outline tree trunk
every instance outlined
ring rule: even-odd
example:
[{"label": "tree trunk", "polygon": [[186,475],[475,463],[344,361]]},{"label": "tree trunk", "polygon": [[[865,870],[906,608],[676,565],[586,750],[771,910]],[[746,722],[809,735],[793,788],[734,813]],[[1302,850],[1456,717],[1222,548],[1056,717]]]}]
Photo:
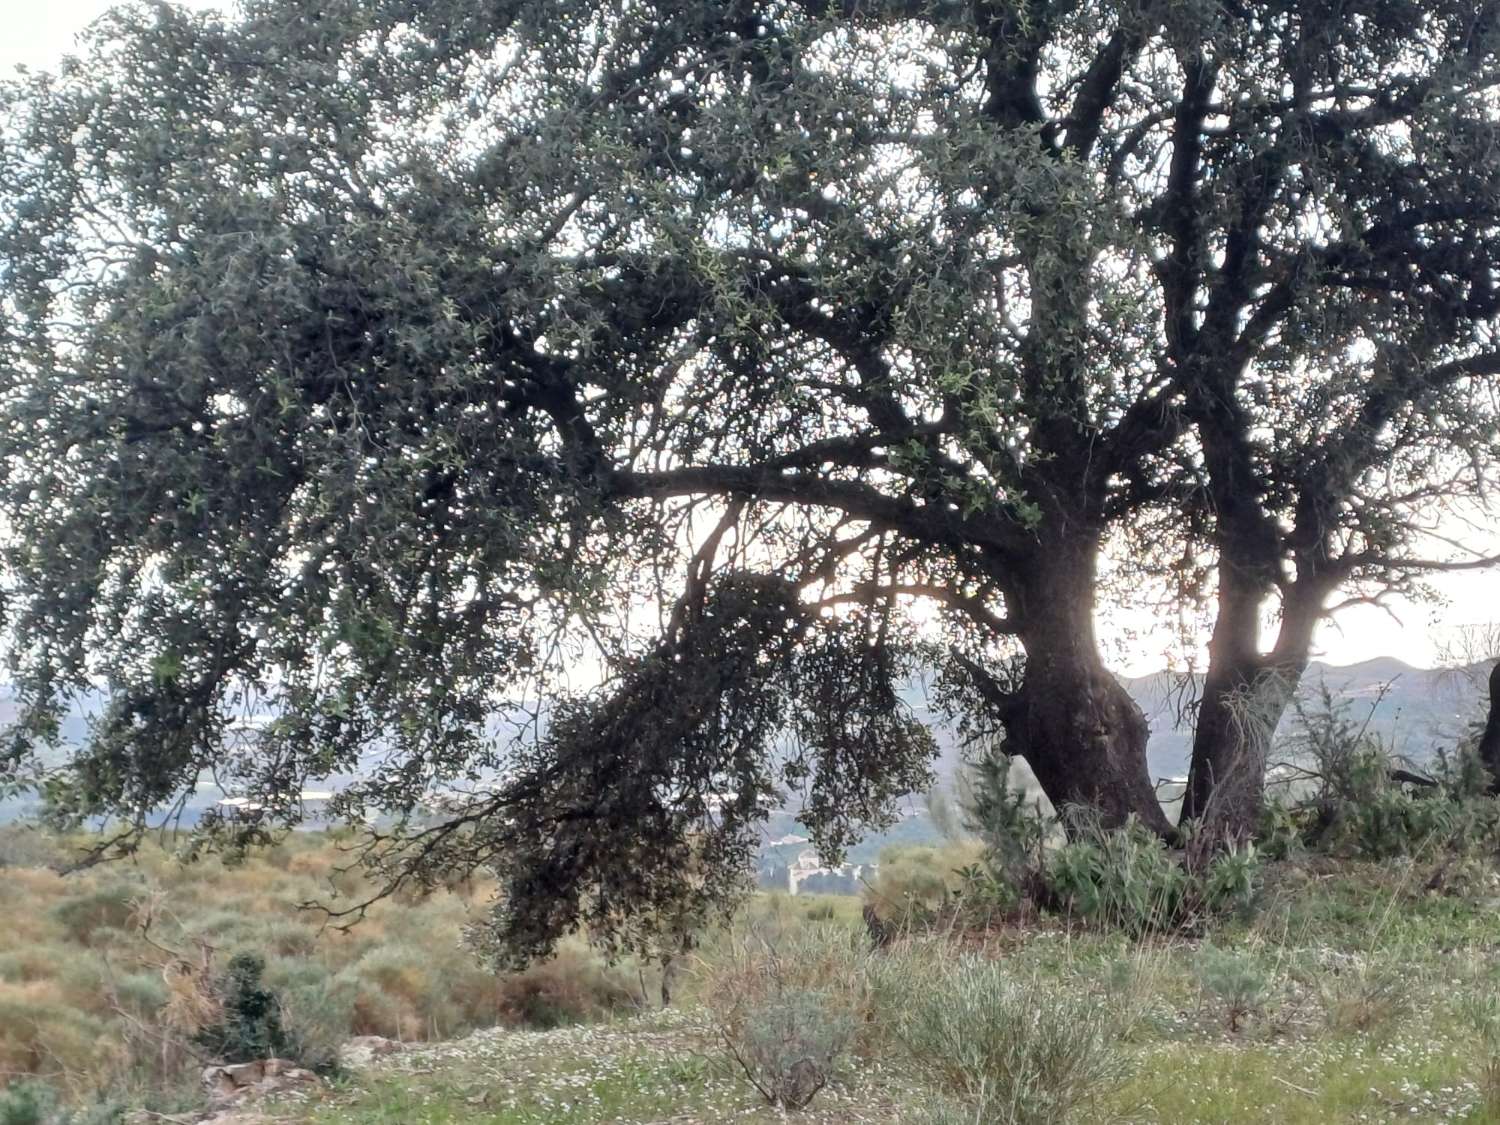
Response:
[{"label": "tree trunk", "polygon": [[1489,676],[1489,705],[1487,721],[1477,748],[1478,757],[1489,772],[1491,779],[1489,789],[1492,794],[1500,794],[1500,663],[1496,663]]},{"label": "tree trunk", "polygon": [[1006,727],[1009,746],[1027,761],[1048,798],[1060,812],[1069,805],[1096,809],[1106,826],[1118,827],[1132,814],[1153,831],[1169,839],[1176,835],[1156,796],[1147,761],[1148,724],[1138,705],[1102,663],[1094,629],[1095,548],[1082,550],[1049,552],[1042,564],[1033,568],[1034,580],[1021,595],[1021,638],[1027,657],[1023,683]]},{"label": "tree trunk", "polygon": [[1326,582],[1311,579],[1291,584],[1284,594],[1282,620],[1274,649],[1267,656],[1259,652],[1259,620],[1262,598],[1257,585],[1226,565],[1221,571],[1219,610],[1209,648],[1210,661],[1199,706],[1188,779],[1179,824],[1200,820],[1202,832],[1214,843],[1238,843],[1252,837],[1263,808],[1267,759],[1278,724],[1294,698],[1310,657],[1312,637],[1321,615]]},{"label": "tree trunk", "polygon": [[1184,795],[1180,824],[1200,819],[1216,839],[1236,842],[1250,838],[1264,806],[1264,783],[1268,757],[1277,726],[1295,694],[1306,660],[1281,668],[1262,658],[1232,663],[1211,661],[1198,710],[1187,789]]}]

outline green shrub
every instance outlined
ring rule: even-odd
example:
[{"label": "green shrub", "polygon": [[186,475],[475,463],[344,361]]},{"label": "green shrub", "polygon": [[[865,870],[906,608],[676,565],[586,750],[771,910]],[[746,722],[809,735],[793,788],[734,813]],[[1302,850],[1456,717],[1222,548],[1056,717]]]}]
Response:
[{"label": "green shrub", "polygon": [[1068,841],[1049,856],[1042,878],[1055,907],[1100,926],[1137,934],[1180,927],[1199,917],[1248,908],[1253,898],[1261,863],[1253,847],[1236,848],[1215,856],[1201,872],[1190,872],[1162,840],[1133,818],[1119,829],[1104,829],[1096,819],[1076,815],[1070,820]]},{"label": "green shrub", "polygon": [[1199,951],[1194,968],[1199,986],[1203,993],[1217,1001],[1222,1006],[1229,1031],[1238,1031],[1245,1017],[1263,1008],[1271,982],[1269,974],[1250,956],[1205,944]]},{"label": "green shrub", "polygon": [[1043,847],[1052,828],[1052,821],[1042,813],[1040,798],[1012,784],[1014,759],[993,751],[976,761],[970,769],[961,806],[964,825],[985,844],[986,864],[997,880],[1010,888],[1019,898],[1043,865]]},{"label": "green shrub", "polygon": [[45,1083],[33,1080],[23,1080],[11,1084],[0,1092],[0,1125],[53,1125],[57,1117],[58,1103],[56,1093]]},{"label": "green shrub", "polygon": [[223,1017],[219,1021],[201,1029],[193,1038],[212,1057],[224,1063],[239,1063],[274,1057],[296,1058],[299,1052],[283,1026],[280,1000],[263,982],[265,960],[254,953],[239,953],[230,959],[227,970],[217,984]]},{"label": "green shrub", "polygon": [[972,955],[934,957],[919,949],[890,959],[880,969],[881,1015],[922,1077],[952,1102],[934,1109],[935,1120],[984,1122],[999,1125],[1048,1125],[1086,1114],[1127,1077],[1123,1053],[1117,1044],[1119,1028],[1113,1013],[1094,996],[1060,990],[1054,982],[1012,977],[1002,963]]},{"label": "green shrub", "polygon": [[1493,857],[1500,848],[1500,804],[1487,795],[1487,773],[1470,748],[1437,755],[1427,785],[1395,780],[1397,770],[1412,774],[1411,767],[1352,716],[1347,702],[1336,700],[1324,685],[1312,704],[1298,704],[1290,750],[1308,780],[1303,794],[1268,803],[1259,834],[1269,852],[1279,857],[1309,850],[1374,860],[1453,853]]},{"label": "green shrub", "polygon": [[120,1106],[104,1103],[73,1110],[64,1106],[56,1091],[47,1083],[34,1079],[21,1079],[0,1090],[0,1125],[115,1125],[122,1120],[123,1111]]},{"label": "green shrub", "polygon": [[109,933],[128,929],[134,915],[134,905],[143,890],[139,884],[123,880],[113,880],[89,888],[57,904],[52,910],[52,916],[70,940],[86,945],[99,941]]},{"label": "green shrub", "polygon": [[869,954],[855,931],[831,926],[815,926],[783,933],[760,932],[732,943],[709,970],[704,1002],[722,1048],[755,1088],[773,1105],[797,1110],[807,1105],[836,1073],[866,1023],[870,1008]]}]

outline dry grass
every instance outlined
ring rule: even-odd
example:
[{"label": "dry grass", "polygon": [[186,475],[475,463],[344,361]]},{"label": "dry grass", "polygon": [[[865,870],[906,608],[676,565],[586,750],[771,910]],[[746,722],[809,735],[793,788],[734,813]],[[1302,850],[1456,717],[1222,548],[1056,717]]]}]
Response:
[{"label": "dry grass", "polygon": [[[454,890],[379,902],[365,921],[347,933],[324,926],[321,914],[299,909],[300,902],[344,899],[369,890],[328,835],[303,833],[233,866],[215,858],[182,865],[163,845],[146,846],[131,863],[65,877],[43,867],[7,865],[0,880],[0,1083],[36,1075],[77,1099],[104,1089],[151,1097],[185,1085],[200,1062],[191,1038],[217,1015],[214,976],[236,951],[255,951],[267,960],[266,982],[281,997],[287,1022],[315,1062],[326,1062],[349,1035],[374,1034],[404,1041],[438,1041],[497,1024],[559,1025],[639,1006],[644,977],[634,967],[611,969],[579,942],[525,974],[496,974],[463,948],[463,930],[482,913],[492,888],[480,880]],[[63,844],[27,839],[26,861],[58,861]]]}]

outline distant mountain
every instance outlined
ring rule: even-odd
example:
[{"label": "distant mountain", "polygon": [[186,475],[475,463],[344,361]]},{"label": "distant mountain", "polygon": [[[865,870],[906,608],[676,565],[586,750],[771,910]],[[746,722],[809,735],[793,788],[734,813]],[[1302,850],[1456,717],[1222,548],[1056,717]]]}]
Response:
[{"label": "distant mountain", "polygon": [[[1324,684],[1336,700],[1346,703],[1356,718],[1369,717],[1371,730],[1418,763],[1430,757],[1437,746],[1454,746],[1483,705],[1482,678],[1448,670],[1417,669],[1394,657],[1382,656],[1346,667],[1314,663],[1302,679],[1300,698],[1311,704]],[[1147,758],[1153,777],[1179,777],[1186,773],[1191,750],[1192,716],[1186,704],[1195,698],[1200,681],[1164,672],[1122,680],[1143,710],[1152,728]],[[933,728],[940,752],[935,771],[940,781],[950,780],[959,769],[964,755],[955,731],[930,708],[925,687],[915,682],[902,693],[918,718]],[[90,698],[63,721],[63,740],[75,744],[86,738],[89,716],[102,709],[103,698]],[[190,822],[223,794],[206,784],[189,802],[184,819]],[[0,728],[15,717],[17,709],[14,690],[0,684]],[[0,821],[22,815],[28,802],[0,802]],[[318,779],[316,789],[338,788],[349,778]],[[1280,733],[1289,731],[1293,719],[1290,711]],[[906,832],[916,830],[916,824],[907,824]]]},{"label": "distant mountain", "polygon": [[[1429,759],[1438,747],[1452,747],[1463,737],[1470,722],[1481,713],[1485,700],[1482,678],[1447,669],[1419,669],[1393,657],[1381,656],[1343,667],[1314,661],[1302,678],[1298,696],[1304,706],[1315,704],[1323,686],[1335,702],[1347,706],[1352,719],[1369,722],[1369,729],[1399,753],[1419,762]],[[1148,717],[1152,732],[1148,753],[1154,777],[1175,777],[1186,773],[1192,738],[1192,716],[1187,704],[1196,697],[1202,682],[1163,672],[1122,681]],[[1289,709],[1277,735],[1285,738],[1295,722],[1295,712]]]}]

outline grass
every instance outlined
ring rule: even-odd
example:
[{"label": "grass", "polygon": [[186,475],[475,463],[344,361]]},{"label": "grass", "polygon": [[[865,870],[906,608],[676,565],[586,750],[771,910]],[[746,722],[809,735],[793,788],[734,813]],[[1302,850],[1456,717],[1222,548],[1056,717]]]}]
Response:
[{"label": "grass", "polygon": [[[215,858],[182,865],[168,850],[171,841],[144,847],[134,861],[67,877],[41,866],[6,865],[0,878],[0,1087],[21,1078],[40,1077],[75,1102],[117,1098],[168,1113],[197,1098],[193,1033],[207,1016],[205,991],[210,979],[238,951],[256,952],[267,959],[266,984],[279,995],[287,1023],[317,1065],[330,1062],[341,1040],[370,1033],[407,1042],[443,1041],[495,1024],[564,1023],[640,1006],[651,976],[632,965],[609,966],[579,942],[567,945],[556,960],[521,974],[495,974],[463,948],[464,928],[483,914],[491,890],[481,882],[421,897],[405,896],[377,903],[365,921],[347,934],[324,926],[322,916],[298,904],[365,891],[357,875],[339,869],[346,859],[334,837],[309,832],[231,866]],[[62,860],[69,842],[54,842],[48,852],[28,834],[24,858],[30,863]]]},{"label": "grass", "polygon": [[[323,1125],[439,1125],[461,1122],[524,1125],[609,1122],[784,1121],[789,1118],[769,1105],[713,1051],[711,1029],[691,1009],[662,1011],[610,1023],[540,1032],[481,1032],[461,1042],[394,1056],[375,1079],[355,1078],[342,1085],[308,1120]],[[905,1122],[917,1100],[913,1086],[875,1060],[844,1073],[793,1119],[813,1125],[829,1122]]]},{"label": "grass", "polygon": [[[166,1069],[142,1063],[138,1028],[167,1025],[192,997],[137,928],[143,909],[154,912],[152,942],[193,956],[209,942],[221,961],[241,947],[262,952],[293,1026],[329,1047],[350,1034],[376,1033],[414,1044],[365,1070],[336,1077],[321,1102],[283,1110],[279,1120],[333,1124],[783,1121],[721,1050],[710,1005],[727,961],[753,937],[773,942],[829,931],[862,935],[859,900],[766,895],[750,900],[729,929],[707,935],[678,988],[680,1006],[664,1013],[640,1001],[656,984],[636,966],[610,968],[579,944],[524,978],[485,971],[459,947],[463,929],[483,908],[489,889],[481,886],[382,904],[350,935],[325,930],[294,905],[341,880],[345,894],[355,891],[332,840],[308,835],[235,868],[213,861],[181,867],[165,851],[147,850],[137,864],[66,879],[38,867],[10,866],[0,880],[0,1081],[39,1074],[77,1104],[107,1096],[167,1113],[192,1098]],[[859,963],[898,967],[941,1005],[963,957],[1023,989],[1021,1010],[1071,1004],[1110,1015],[1110,1079],[1074,1120],[1164,1122],[1500,1121],[1500,891],[1488,877],[1450,894],[1427,890],[1431,863],[1313,860],[1275,867],[1254,916],[1220,924],[1208,942],[1165,937],[1136,940],[1045,919],[962,938],[908,941]],[[990,1122],[989,1117],[938,1115],[937,1089],[966,1090],[905,1050],[901,1012],[919,1011],[921,991],[892,1006],[875,967],[866,1027],[800,1122]]]}]

